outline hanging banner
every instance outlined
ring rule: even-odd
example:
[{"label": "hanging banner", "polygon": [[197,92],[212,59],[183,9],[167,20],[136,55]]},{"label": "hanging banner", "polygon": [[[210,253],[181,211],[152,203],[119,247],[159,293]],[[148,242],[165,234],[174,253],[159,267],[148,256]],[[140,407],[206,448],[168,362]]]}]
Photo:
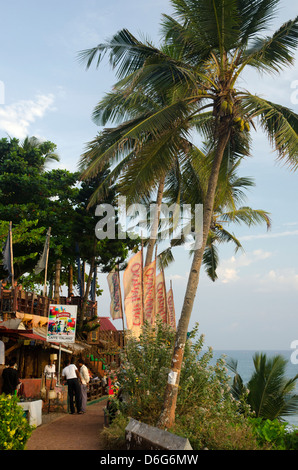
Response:
[{"label": "hanging banner", "polygon": [[156,316],[158,315],[162,321],[163,323],[167,323],[167,304],[165,285],[164,275],[162,271],[156,276]]},{"label": "hanging banner", "polygon": [[176,330],[176,323],[175,310],[174,303],[173,290],[171,286],[167,294],[167,300],[168,318],[168,324]]},{"label": "hanging banner", "polygon": [[125,269],[123,277],[124,289],[124,301],[127,329],[131,331],[134,336],[139,337],[143,323],[143,297],[142,274],[142,253],[139,252],[131,258],[126,269]]},{"label": "hanging banner", "polygon": [[144,296],[144,322],[146,321],[149,325],[154,325],[155,321],[155,298],[156,276],[156,259],[148,265],[144,267],[143,274]]},{"label": "hanging banner", "polygon": [[111,298],[110,309],[110,314],[113,320],[123,318],[122,306],[121,301],[120,281],[119,272],[114,270],[109,273],[107,277],[110,293]]},{"label": "hanging banner", "polygon": [[77,314],[77,305],[63,305],[57,304],[55,305],[49,305],[49,316],[48,321],[47,340],[48,342],[63,343],[71,343],[75,342],[75,337]]}]

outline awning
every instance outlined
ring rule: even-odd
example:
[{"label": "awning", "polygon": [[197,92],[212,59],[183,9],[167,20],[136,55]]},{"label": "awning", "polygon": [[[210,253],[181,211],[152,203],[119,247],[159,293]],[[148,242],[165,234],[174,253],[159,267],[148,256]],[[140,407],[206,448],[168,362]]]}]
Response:
[{"label": "awning", "polygon": [[20,337],[25,337],[31,340],[35,340],[46,341],[46,338],[43,337],[32,332],[33,333],[28,332],[18,331]]}]

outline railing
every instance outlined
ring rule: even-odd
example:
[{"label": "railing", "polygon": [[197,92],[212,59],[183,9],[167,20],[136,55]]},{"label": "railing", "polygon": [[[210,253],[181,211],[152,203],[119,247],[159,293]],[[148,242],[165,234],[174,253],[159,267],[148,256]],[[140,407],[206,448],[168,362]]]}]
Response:
[{"label": "railing", "polygon": [[[49,312],[49,304],[57,304],[57,301],[48,297],[37,294],[33,292],[22,291],[15,289],[10,291],[2,290],[0,296],[0,312],[2,315],[12,313],[17,311],[21,313],[25,313],[47,317]],[[80,297],[72,297],[68,299],[67,297],[60,297],[59,302],[61,304],[77,305],[79,310],[81,307],[84,300]],[[97,305],[96,301],[91,303],[87,304],[86,315],[88,318],[97,314]]]}]

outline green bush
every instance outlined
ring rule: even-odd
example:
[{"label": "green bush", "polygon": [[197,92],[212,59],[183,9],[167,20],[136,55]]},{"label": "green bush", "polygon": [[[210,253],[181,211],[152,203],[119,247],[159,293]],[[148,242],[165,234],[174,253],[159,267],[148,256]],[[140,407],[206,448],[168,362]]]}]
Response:
[{"label": "green bush", "polygon": [[258,418],[248,418],[251,425],[260,445],[263,445],[267,443],[271,446],[273,450],[298,450],[298,430],[289,430],[287,423],[280,422],[277,418],[273,420]]},{"label": "green bush", "polygon": [[110,450],[125,450],[126,448],[125,433],[125,429],[130,419],[119,413],[112,422],[110,426],[104,428],[104,429],[100,434],[101,440],[103,444],[105,449]]},{"label": "green bush", "polygon": [[24,411],[18,403],[19,399],[15,396],[1,394],[0,397],[0,450],[23,450],[34,428],[30,426],[27,420],[24,416]]},{"label": "green bush", "polygon": [[[247,405],[234,399],[230,390],[230,378],[227,374],[227,369],[223,357],[214,365],[209,364],[213,357],[212,348],[203,352],[204,335],[197,337],[198,325],[190,334],[185,347],[183,364],[181,372],[177,402],[175,427],[169,431],[188,438],[194,450],[199,450],[204,448],[213,449],[258,449],[257,439],[246,419],[249,412]],[[161,323],[157,322],[156,328],[145,325],[139,339],[132,337],[127,338],[125,349],[121,358],[121,367],[116,373],[121,392],[122,402],[117,402],[117,409],[121,412],[123,417],[130,417],[155,427],[163,405],[164,393],[170,369],[175,337],[175,330]],[[112,426],[109,432],[121,431],[116,421],[116,427]]]}]

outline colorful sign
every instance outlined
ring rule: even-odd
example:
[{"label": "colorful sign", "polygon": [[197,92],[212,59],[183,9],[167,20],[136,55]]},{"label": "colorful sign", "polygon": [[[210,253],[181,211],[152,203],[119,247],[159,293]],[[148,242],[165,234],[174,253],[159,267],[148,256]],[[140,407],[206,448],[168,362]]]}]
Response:
[{"label": "colorful sign", "polygon": [[49,314],[47,336],[47,341],[50,342],[72,343],[75,342],[75,337],[77,314],[77,306],[73,305],[62,305],[59,304],[55,305],[50,305],[49,310]]}]

